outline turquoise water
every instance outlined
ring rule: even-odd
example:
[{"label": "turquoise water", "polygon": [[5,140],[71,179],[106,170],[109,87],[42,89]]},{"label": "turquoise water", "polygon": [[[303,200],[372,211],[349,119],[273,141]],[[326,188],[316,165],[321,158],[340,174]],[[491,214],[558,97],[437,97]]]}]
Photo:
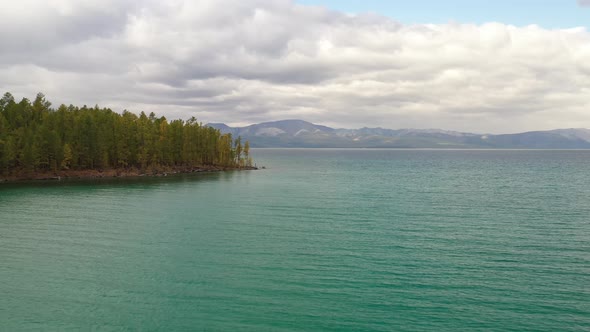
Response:
[{"label": "turquoise water", "polygon": [[446,331],[469,330],[506,331],[590,331],[590,151],[442,151],[420,150],[255,150],[256,162],[267,170],[131,180],[0,185],[0,331],[38,330],[283,331]]}]

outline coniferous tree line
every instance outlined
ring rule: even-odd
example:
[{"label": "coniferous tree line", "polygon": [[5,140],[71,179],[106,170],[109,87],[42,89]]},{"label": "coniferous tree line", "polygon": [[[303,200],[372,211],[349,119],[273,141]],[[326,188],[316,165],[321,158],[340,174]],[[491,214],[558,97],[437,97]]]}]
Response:
[{"label": "coniferous tree line", "polygon": [[0,174],[7,174],[24,171],[90,170],[129,168],[143,169],[180,166],[185,167],[211,166],[234,167],[251,165],[248,142],[242,143],[241,138],[233,139],[230,134],[221,134],[219,130],[199,124],[194,117],[187,121],[175,120],[168,122],[165,117],[158,117],[153,113],[146,115],[143,111],[139,116],[125,110],[121,115],[107,108],[66,106],[62,105],[55,110],[40,92],[32,102],[25,97],[17,103],[11,93],[6,93],[0,100]]}]

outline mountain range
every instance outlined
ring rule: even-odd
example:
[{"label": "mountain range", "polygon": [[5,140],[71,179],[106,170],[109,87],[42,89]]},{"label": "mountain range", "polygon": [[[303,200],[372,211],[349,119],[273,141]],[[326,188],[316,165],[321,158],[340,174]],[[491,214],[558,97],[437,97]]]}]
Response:
[{"label": "mountain range", "polygon": [[530,149],[590,149],[590,129],[561,129],[545,131],[535,131],[512,134],[480,134],[432,129],[390,129],[378,128],[338,129],[315,124],[301,120],[281,120],[283,121],[266,122],[243,127],[231,127],[221,123],[211,123],[206,125],[220,130],[223,133],[230,133],[235,137],[240,136],[244,139],[249,141],[252,147],[297,147],[320,148],[485,148]]}]

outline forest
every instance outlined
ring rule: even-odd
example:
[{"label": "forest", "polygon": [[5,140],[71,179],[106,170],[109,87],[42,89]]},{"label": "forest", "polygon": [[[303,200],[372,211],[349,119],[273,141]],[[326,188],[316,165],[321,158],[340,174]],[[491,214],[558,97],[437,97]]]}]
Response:
[{"label": "forest", "polygon": [[143,112],[137,115],[126,110],[119,114],[108,108],[67,106],[62,104],[56,110],[41,92],[31,101],[25,97],[17,103],[11,93],[5,93],[0,100],[0,175],[23,174],[38,172],[62,172],[70,170],[134,169],[145,171],[183,167],[188,168],[213,166],[227,168],[250,167],[252,163],[248,141],[242,142],[240,137],[234,138],[229,134],[221,134],[219,130],[201,125],[194,117],[186,121],[180,119],[169,121],[164,117],[158,117],[153,113],[147,115]]}]

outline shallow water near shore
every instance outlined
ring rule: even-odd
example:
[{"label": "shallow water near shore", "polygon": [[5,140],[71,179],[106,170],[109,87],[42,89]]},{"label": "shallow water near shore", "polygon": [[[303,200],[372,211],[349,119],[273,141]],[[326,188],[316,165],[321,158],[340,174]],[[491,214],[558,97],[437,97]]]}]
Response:
[{"label": "shallow water near shore", "polygon": [[267,166],[266,170],[182,175],[167,177],[0,184],[0,331],[34,330],[295,331],[414,331],[418,330],[577,331],[590,329],[590,151],[436,150],[255,149],[253,153],[258,166]]}]

